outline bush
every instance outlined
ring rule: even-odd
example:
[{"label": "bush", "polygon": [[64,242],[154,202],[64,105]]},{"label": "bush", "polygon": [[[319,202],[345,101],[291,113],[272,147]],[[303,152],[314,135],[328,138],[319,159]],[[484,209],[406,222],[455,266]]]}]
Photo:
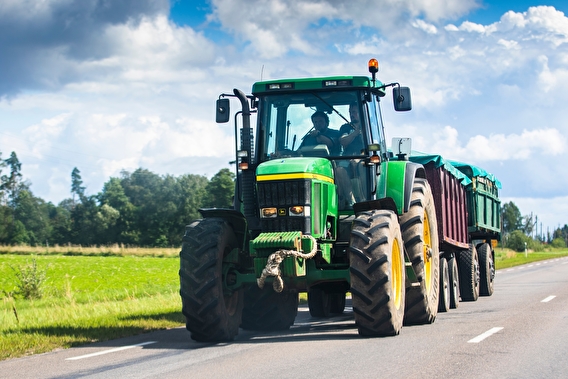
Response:
[{"label": "bush", "polygon": [[43,294],[43,284],[46,278],[46,269],[39,269],[35,258],[32,258],[32,263],[17,269],[11,267],[15,274],[17,281],[17,290],[13,295],[19,295],[26,299],[40,299]]},{"label": "bush", "polygon": [[522,252],[525,251],[525,248],[529,248],[532,241],[532,239],[524,234],[521,230],[516,230],[509,234],[507,240],[506,247],[514,250],[518,252]]},{"label": "bush", "polygon": [[551,246],[554,248],[566,248],[566,242],[561,238],[556,238],[551,242]]}]

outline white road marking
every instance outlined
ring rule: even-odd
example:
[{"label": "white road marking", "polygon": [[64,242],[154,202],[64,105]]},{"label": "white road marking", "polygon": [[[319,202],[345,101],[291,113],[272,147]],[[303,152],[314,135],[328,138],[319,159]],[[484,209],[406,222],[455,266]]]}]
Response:
[{"label": "white road marking", "polygon": [[498,332],[504,328],[502,327],[495,327],[491,329],[472,339],[467,342],[470,343],[478,343],[482,341],[488,337]]},{"label": "white road marking", "polygon": [[548,302],[555,298],[557,296],[552,295],[550,296],[549,296],[542,300],[541,302]]},{"label": "white road marking", "polygon": [[100,351],[95,353],[88,354],[80,356],[68,358],[65,360],[76,360],[93,357],[110,353],[116,352],[133,348],[147,345],[157,343],[157,341],[147,341],[149,342],[145,342],[133,345],[124,346],[112,349]]}]

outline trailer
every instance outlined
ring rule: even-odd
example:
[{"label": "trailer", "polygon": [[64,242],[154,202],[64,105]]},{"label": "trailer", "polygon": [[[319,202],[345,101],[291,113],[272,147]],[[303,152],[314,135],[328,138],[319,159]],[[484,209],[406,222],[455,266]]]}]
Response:
[{"label": "trailer", "polygon": [[440,256],[440,289],[439,312],[458,307],[459,298],[464,301],[476,301],[479,296],[492,296],[495,275],[494,258],[494,248],[501,237],[500,201],[498,195],[501,184],[494,176],[483,169],[474,165],[445,159],[439,155],[430,155],[413,152],[409,158],[410,161],[423,165],[432,190],[438,223],[438,236]]}]

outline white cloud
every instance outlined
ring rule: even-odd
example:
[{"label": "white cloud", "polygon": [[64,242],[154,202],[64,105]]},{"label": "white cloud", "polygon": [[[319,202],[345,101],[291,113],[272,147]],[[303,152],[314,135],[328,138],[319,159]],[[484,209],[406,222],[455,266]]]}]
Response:
[{"label": "white cloud", "polygon": [[436,34],[437,32],[437,28],[432,24],[427,23],[421,19],[417,19],[411,24],[415,27],[422,30],[428,34]]},{"label": "white cloud", "polygon": [[428,33],[436,33],[436,28],[431,22],[462,16],[479,7],[475,0],[456,1],[406,0],[394,0],[380,3],[370,0],[359,0],[347,2],[340,0],[323,0],[316,2],[309,0],[250,0],[245,3],[232,0],[212,0],[214,11],[213,19],[217,20],[226,28],[251,44],[250,48],[258,52],[262,58],[275,58],[281,56],[291,50],[299,51],[305,54],[321,54],[322,38],[344,30],[351,34],[353,28],[362,26],[371,27],[386,35],[396,36],[404,40],[405,31],[410,25],[405,21],[408,16],[413,17],[415,27]]},{"label": "white cloud", "polygon": [[[498,173],[506,195],[516,199],[560,195],[568,184],[558,173],[565,172],[568,102],[568,18],[551,7],[533,7],[524,12],[508,12],[492,25],[456,21],[478,7],[475,1],[429,0],[391,0],[387,1],[297,0],[213,0],[209,23],[220,29],[210,32],[175,25],[167,19],[168,1],[128,1],[112,3],[114,13],[105,13],[99,1],[7,1],[0,5],[0,45],[5,59],[0,64],[0,150],[5,156],[15,149],[24,164],[24,175],[32,180],[34,193],[57,202],[68,195],[71,168],[78,166],[91,194],[98,192],[109,176],[142,166],[160,174],[198,173],[212,175],[234,158],[233,124],[214,124],[214,102],[219,94],[237,88],[249,93],[252,83],[260,79],[330,75],[365,75],[367,59],[375,56],[380,61],[380,80],[412,87],[414,111],[395,115],[389,95],[382,101],[388,136],[412,137],[415,149],[481,165]],[[529,168],[536,179],[531,184],[520,179]],[[213,34],[226,32],[218,42],[211,39]]]},{"label": "white cloud", "polygon": [[460,141],[458,129],[450,126],[446,126],[441,129],[434,127],[432,134],[425,134],[424,127],[406,128],[401,131],[410,133],[401,137],[419,135],[413,143],[413,148],[419,151],[439,154],[451,159],[466,161],[473,161],[481,163],[491,161],[521,161],[530,159],[536,155],[543,156],[556,156],[568,153],[568,149],[566,137],[556,129],[545,129],[525,130],[520,134],[513,133],[509,134],[498,133],[486,135],[476,135],[468,139],[465,143]]}]

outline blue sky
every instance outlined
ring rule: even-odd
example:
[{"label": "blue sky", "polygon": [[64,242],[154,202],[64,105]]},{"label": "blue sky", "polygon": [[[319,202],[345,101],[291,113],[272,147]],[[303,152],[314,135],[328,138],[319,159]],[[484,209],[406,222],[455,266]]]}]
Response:
[{"label": "blue sky", "polygon": [[515,202],[523,215],[536,214],[543,231],[568,223],[568,123],[568,10],[564,1],[395,0],[383,3],[372,0],[190,0],[124,0],[104,3],[96,0],[3,0],[0,11],[0,151],[4,159],[14,150],[22,162],[23,173],[37,196],[56,203],[70,196],[70,172],[77,166],[90,194],[96,194],[110,177],[142,167],[160,174],[201,174],[210,177],[234,158],[233,127],[214,124],[214,102],[220,93],[239,88],[248,93],[254,80],[293,77],[365,74],[367,60],[374,57],[380,61],[379,78],[386,82],[396,81],[412,88],[414,111],[397,115],[386,98],[383,107],[388,137],[412,137],[414,149],[476,164],[495,174],[503,184],[502,200]]}]

